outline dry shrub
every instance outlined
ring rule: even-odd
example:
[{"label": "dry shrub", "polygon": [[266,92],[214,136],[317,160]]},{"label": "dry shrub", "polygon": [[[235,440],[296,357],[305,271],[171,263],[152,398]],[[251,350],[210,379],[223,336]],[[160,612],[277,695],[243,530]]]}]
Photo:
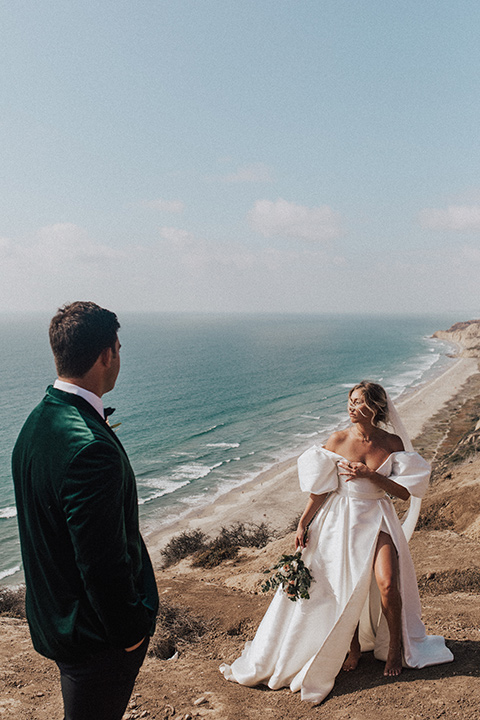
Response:
[{"label": "dry shrub", "polygon": [[194,555],[193,566],[211,568],[220,564],[223,560],[236,558],[240,547],[263,547],[272,539],[273,535],[265,522],[259,524],[236,522],[227,528],[222,527],[218,536],[208,542],[205,534],[201,530],[186,531],[177,536],[173,537],[161,552],[163,559],[163,568],[169,567],[189,555]]},{"label": "dry shrub", "polygon": [[302,515],[302,513],[298,513],[295,517],[293,517],[289,524],[287,526],[285,530],[285,534],[288,534],[297,530],[298,524]]},{"label": "dry shrub", "polygon": [[23,619],[26,617],[25,608],[25,586],[22,585],[16,588],[10,588],[8,587],[0,588],[0,615],[1,615]]},{"label": "dry shrub", "polygon": [[444,498],[434,502],[424,504],[421,511],[416,527],[417,530],[423,529],[428,530],[442,530],[449,529],[454,527],[453,509],[449,500]]},{"label": "dry shrub", "polygon": [[[477,455],[480,450],[480,430],[476,430],[473,432],[467,433],[459,442],[451,456],[451,462],[456,463],[463,462],[472,456]],[[478,416],[476,419],[478,424]]]},{"label": "dry shrub", "polygon": [[192,563],[194,567],[212,568],[217,566],[226,559],[233,559],[237,557],[240,547],[263,547],[272,539],[272,534],[265,522],[259,524],[236,522],[227,528],[222,527],[220,533],[215,539],[211,541],[207,547],[196,554]]},{"label": "dry shrub", "polygon": [[195,567],[212,568],[217,566],[225,560],[234,559],[238,556],[239,546],[233,546],[221,548],[217,546],[213,546],[195,554],[192,564]]},{"label": "dry shrub", "polygon": [[161,551],[164,569],[178,562],[184,558],[200,550],[204,549],[207,545],[207,536],[201,530],[195,530],[191,531],[185,531],[178,535],[173,537]]},{"label": "dry shrub", "polygon": [[236,522],[227,528],[222,527],[220,533],[213,542],[213,545],[220,548],[228,548],[233,546],[246,547],[263,547],[272,539],[272,534],[265,522],[259,524]]},{"label": "dry shrub", "polygon": [[424,593],[436,595],[446,594],[454,592],[480,593],[480,568],[475,567],[459,570],[454,570],[438,572],[430,572],[421,576],[418,581],[418,587]]},{"label": "dry shrub", "polygon": [[159,609],[157,617],[157,625],[155,633],[150,644],[149,655],[162,659],[167,659],[173,656],[181,645],[194,642],[204,635],[208,628],[204,621],[178,606],[172,605],[164,601],[160,601]]}]

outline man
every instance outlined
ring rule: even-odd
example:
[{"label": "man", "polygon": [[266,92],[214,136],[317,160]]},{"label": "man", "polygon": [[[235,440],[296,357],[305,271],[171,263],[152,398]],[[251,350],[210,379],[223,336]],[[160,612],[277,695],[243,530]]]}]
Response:
[{"label": "man", "polygon": [[122,445],[104,418],[102,396],[113,389],[120,369],[120,345],[117,335],[119,324],[115,314],[91,302],[75,302],[60,309],[50,323],[50,341],[59,378],[28,418],[16,442],[12,462],[23,562],[27,587],[26,608],[33,644],[39,653],[55,660],[60,669],[66,720],[121,720],[154,628],[158,597],[152,566],[139,531],[137,497],[134,474]]}]

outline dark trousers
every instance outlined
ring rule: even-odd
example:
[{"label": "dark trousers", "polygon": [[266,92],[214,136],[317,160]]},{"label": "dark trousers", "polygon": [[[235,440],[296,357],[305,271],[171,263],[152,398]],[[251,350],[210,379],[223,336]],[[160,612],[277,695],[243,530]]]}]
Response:
[{"label": "dark trousers", "polygon": [[72,663],[57,662],[61,675],[61,686],[64,705],[64,720],[121,720],[132,692],[137,675],[145,657],[149,641],[148,636],[137,649],[131,652],[120,649],[110,649],[85,661]]}]

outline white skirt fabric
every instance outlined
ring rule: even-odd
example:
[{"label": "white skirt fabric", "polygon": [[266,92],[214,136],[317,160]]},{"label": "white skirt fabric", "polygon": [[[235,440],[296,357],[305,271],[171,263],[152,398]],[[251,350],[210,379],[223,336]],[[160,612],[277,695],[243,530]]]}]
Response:
[{"label": "white skirt fabric", "polygon": [[[345,458],[315,445],[300,457],[298,463],[301,489],[315,494],[330,493],[310,526],[308,544],[302,556],[314,579],[310,589],[310,599],[292,602],[279,587],[251,643],[247,643],[241,656],[231,665],[221,664],[220,669],[226,679],[248,686],[264,684],[273,689],[289,686],[292,691],[301,691],[302,700],[319,703],[328,695],[342,666],[357,624],[362,651],[373,650],[376,658],[385,661],[388,653],[389,635],[388,627],[381,611],[380,596],[373,573],[373,558],[380,530],[389,532],[397,551],[399,563],[399,584],[402,600],[402,633],[404,666],[418,668],[452,661],[453,656],[441,636],[427,636],[421,618],[421,609],[415,573],[407,542],[391,500],[367,478],[345,483],[338,474],[337,462]],[[391,455],[377,471],[406,487],[414,497],[422,497],[428,485],[430,467],[416,452],[399,452]]]}]

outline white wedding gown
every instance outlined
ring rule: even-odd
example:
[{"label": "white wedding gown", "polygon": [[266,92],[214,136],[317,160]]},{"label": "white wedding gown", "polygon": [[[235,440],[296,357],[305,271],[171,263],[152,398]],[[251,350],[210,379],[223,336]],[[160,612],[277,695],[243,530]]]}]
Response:
[{"label": "white wedding gown", "polygon": [[[407,542],[392,502],[379,487],[365,478],[347,482],[338,473],[337,464],[343,457],[322,447],[313,446],[299,457],[298,466],[301,490],[315,494],[330,493],[310,525],[308,545],[301,556],[315,579],[310,588],[310,599],[292,602],[279,587],[251,643],[247,643],[241,656],[231,666],[224,664],[219,667],[226,679],[248,686],[264,684],[274,690],[288,685],[293,692],[301,690],[301,699],[316,703],[321,702],[331,690],[348,651],[356,626],[360,622],[359,637],[362,651],[373,650],[376,658],[386,661],[389,643],[389,631],[381,610],[380,597],[373,573],[373,558],[380,530],[389,533],[397,550],[399,562],[399,584],[402,600],[402,633],[404,666],[418,668],[452,661],[453,656],[441,636],[427,636],[421,618],[421,609],[415,573]],[[421,498],[427,489],[430,470],[428,463],[416,452],[393,452],[377,471],[405,487],[414,498]]]}]

